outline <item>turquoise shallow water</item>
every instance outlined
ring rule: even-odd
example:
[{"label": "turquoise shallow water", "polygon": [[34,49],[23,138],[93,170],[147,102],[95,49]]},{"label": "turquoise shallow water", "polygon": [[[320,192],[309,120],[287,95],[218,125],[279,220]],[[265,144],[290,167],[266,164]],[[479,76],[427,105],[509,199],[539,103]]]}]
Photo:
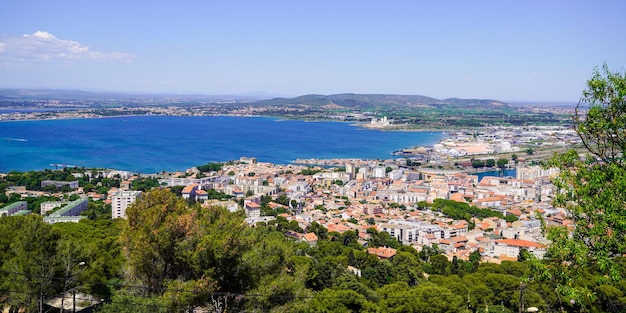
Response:
[{"label": "turquoise shallow water", "polygon": [[391,152],[399,149],[420,145],[433,145],[445,136],[440,132],[395,132],[364,129],[337,122],[311,122],[284,120],[260,117],[241,117],[219,116],[193,117],[161,116],[133,116],[111,118],[0,122],[0,172],[49,169],[51,163],[74,165],[82,167],[102,167],[147,173],[180,170],[213,161],[225,161],[237,159],[242,156],[255,157],[261,162],[288,163],[297,158],[345,158],[386,159],[392,157]]}]

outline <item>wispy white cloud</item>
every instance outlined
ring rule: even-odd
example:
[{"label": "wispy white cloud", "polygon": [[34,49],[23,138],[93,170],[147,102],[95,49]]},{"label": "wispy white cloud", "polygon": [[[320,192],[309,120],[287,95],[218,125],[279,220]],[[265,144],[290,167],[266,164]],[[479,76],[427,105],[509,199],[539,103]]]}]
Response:
[{"label": "wispy white cloud", "polygon": [[0,62],[7,63],[44,62],[67,61],[77,61],[81,60],[94,61],[107,61],[130,62],[136,57],[132,54],[117,52],[106,52],[94,51],[76,41],[60,39],[49,33],[44,31],[38,31],[33,34],[19,37],[9,37],[0,39]]}]

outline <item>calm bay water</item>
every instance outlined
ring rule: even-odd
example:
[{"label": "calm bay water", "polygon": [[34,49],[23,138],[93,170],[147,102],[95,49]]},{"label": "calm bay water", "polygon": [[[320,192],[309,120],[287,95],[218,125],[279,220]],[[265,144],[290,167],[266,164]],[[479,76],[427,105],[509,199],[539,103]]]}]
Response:
[{"label": "calm bay water", "polygon": [[392,157],[391,152],[399,149],[420,145],[433,145],[445,136],[440,132],[395,132],[364,129],[337,122],[319,122],[287,121],[261,117],[237,117],[217,116],[195,117],[151,116],[133,116],[98,119],[82,119],[0,122],[0,172],[50,169],[52,163],[74,165],[82,167],[100,167],[148,173],[181,170],[209,162],[235,160],[242,156],[255,157],[260,161],[284,164],[299,158],[344,158],[387,159]]}]

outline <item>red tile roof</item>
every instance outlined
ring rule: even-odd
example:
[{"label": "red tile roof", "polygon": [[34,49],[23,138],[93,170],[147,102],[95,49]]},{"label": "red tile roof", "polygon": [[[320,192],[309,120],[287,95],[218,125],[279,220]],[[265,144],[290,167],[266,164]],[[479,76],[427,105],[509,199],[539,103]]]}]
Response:
[{"label": "red tile roof", "polygon": [[502,240],[497,240],[494,242],[498,243],[513,246],[525,248],[540,248],[544,247],[540,244],[532,241],[517,239],[500,239]]},{"label": "red tile roof", "polygon": [[397,252],[397,250],[392,248],[384,247],[381,247],[377,248],[368,248],[367,253],[376,255],[381,258],[390,258],[394,256]]}]

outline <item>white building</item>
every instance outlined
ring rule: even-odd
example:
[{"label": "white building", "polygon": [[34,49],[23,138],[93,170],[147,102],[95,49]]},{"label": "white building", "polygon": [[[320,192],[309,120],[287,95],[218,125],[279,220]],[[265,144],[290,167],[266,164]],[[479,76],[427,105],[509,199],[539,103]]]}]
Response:
[{"label": "white building", "polygon": [[545,178],[552,177],[560,172],[558,169],[553,167],[547,169],[540,166],[525,166],[523,167],[517,167],[516,174],[516,179],[536,180],[539,178]]},{"label": "white building", "polygon": [[375,167],[373,170],[373,176],[376,178],[384,178],[386,175],[386,168],[384,167]]},{"label": "white building", "polygon": [[526,240],[516,239],[502,239],[493,241],[493,244],[491,248],[491,255],[497,257],[503,255],[510,257],[517,257],[522,249],[526,249],[526,250],[540,259],[543,258],[546,251],[544,246],[536,242]]},{"label": "white building", "polygon": [[40,205],[40,211],[41,215],[46,215],[46,213],[64,204],[66,202],[58,201],[45,201],[47,202],[42,202]]},{"label": "white building", "polygon": [[112,218],[126,218],[126,210],[130,204],[134,203],[137,199],[141,199],[142,195],[142,191],[121,191],[117,193],[112,197]]},{"label": "white building", "polygon": [[388,223],[381,224],[382,231],[389,233],[391,237],[395,238],[404,244],[409,245],[414,243],[423,244],[430,244],[431,240],[446,239],[450,238],[450,230],[439,226],[419,221],[412,221],[396,219],[388,220]]},{"label": "white building", "polygon": [[346,171],[347,172],[345,173],[349,175],[349,179],[351,179],[355,178],[356,171],[356,167],[352,164],[351,163],[347,163],[345,166]]}]

